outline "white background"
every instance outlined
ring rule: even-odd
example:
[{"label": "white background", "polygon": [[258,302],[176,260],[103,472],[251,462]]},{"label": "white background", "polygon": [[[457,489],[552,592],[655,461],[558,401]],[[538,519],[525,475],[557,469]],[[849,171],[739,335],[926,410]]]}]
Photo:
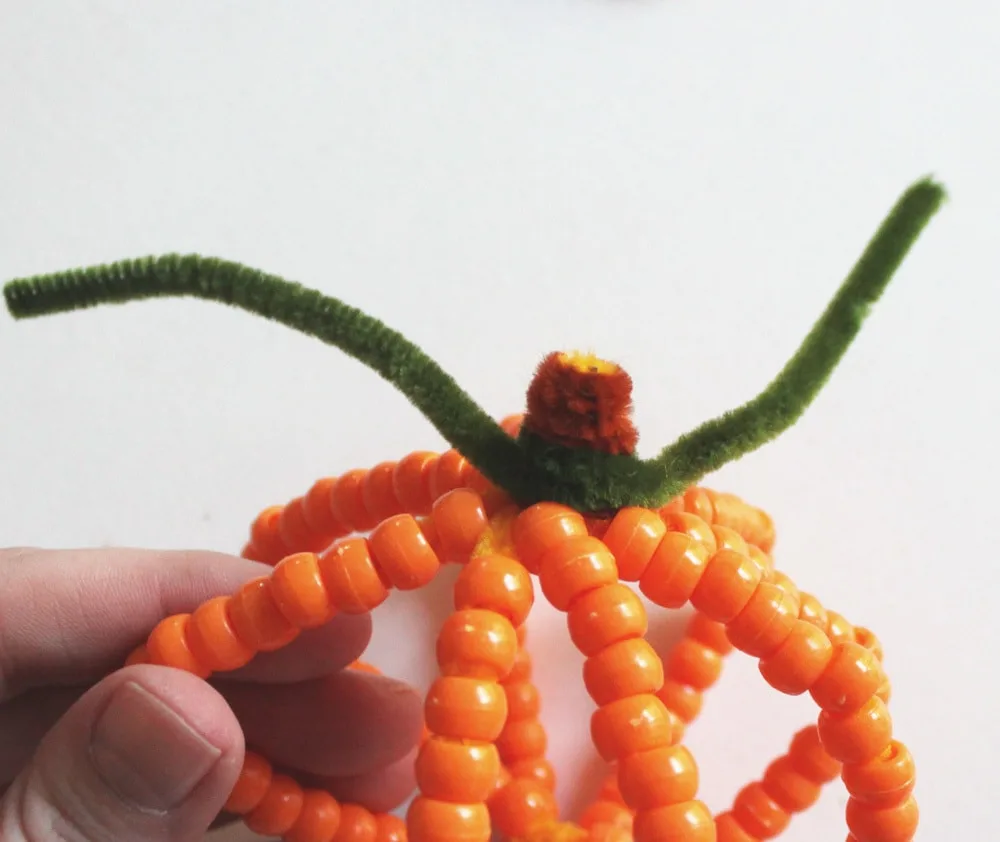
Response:
[{"label": "white background", "polygon": [[[837,4],[703,0],[383,0],[363,2],[0,2],[0,276],[4,279],[166,251],[197,251],[237,260],[317,287],[377,315],[424,346],[493,414],[517,411],[536,360],[553,348],[587,347],[622,363],[634,377],[643,456],[759,390],[791,354],[900,191],[931,171],[948,185],[952,198],[913,252],[848,357],[800,427],[709,481],[767,508],[777,520],[779,564],[804,588],[882,638],[894,690],[894,722],[919,763],[920,840],[991,839],[1000,831],[995,798],[1000,740],[996,703],[998,551],[997,449],[1000,174],[999,14],[990,2],[840,0]],[[20,323],[0,315],[0,544],[131,545],[238,550],[256,510],[302,492],[318,477],[443,444],[427,423],[383,381],[328,347],[216,304],[170,301]],[[814,715],[810,701],[769,693],[751,661],[736,656],[690,733],[709,806],[721,810]],[[593,791],[595,766],[588,740],[589,704],[561,616],[540,610],[533,620],[532,642],[564,805],[575,808]],[[395,599],[378,613],[372,659],[394,674],[427,684],[436,620],[449,603],[446,581],[430,595]],[[844,793],[839,782],[786,832],[790,842],[844,839]],[[676,635],[678,619],[656,615],[657,642]]]}]

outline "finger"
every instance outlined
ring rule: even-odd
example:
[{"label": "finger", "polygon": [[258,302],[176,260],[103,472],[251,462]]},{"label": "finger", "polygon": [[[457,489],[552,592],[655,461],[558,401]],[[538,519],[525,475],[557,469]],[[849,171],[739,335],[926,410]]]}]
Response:
[{"label": "finger", "polygon": [[138,666],[114,673],[85,694],[45,737],[30,764],[8,790],[0,804],[0,836],[7,842],[41,842],[53,839],[95,842],[111,839],[127,842],[194,842],[200,840],[224,804],[238,776],[243,758],[243,740],[238,724],[222,698],[209,685],[188,674],[160,667]]},{"label": "finger", "polygon": [[191,611],[208,598],[234,592],[244,582],[270,572],[266,565],[218,553],[113,549],[61,551],[0,551],[0,703],[31,687],[51,685],[87,685],[121,666],[132,647],[142,642],[159,621],[172,614]]},{"label": "finger", "polygon": [[85,688],[55,688],[51,690],[28,691],[0,707],[0,787],[9,784],[31,759],[45,735],[85,692]]},{"label": "finger", "polygon": [[294,683],[319,678],[348,666],[364,652],[371,638],[372,626],[370,615],[338,615],[322,627],[303,631],[296,640],[278,651],[260,653],[247,666],[218,676],[227,681],[246,681],[258,683]]},{"label": "finger", "polygon": [[326,790],[343,803],[357,803],[376,813],[394,810],[405,802],[415,791],[416,783],[414,768],[417,752],[415,747],[403,758],[382,769],[350,777],[329,777],[298,774],[298,778],[306,785]]},{"label": "finger", "polygon": [[218,687],[243,725],[248,745],[260,751],[275,763],[318,775],[343,777],[360,775],[381,769],[404,757],[419,741],[423,722],[421,696],[408,685],[385,677],[353,671],[344,671],[317,680],[295,684],[266,685],[220,682]]}]

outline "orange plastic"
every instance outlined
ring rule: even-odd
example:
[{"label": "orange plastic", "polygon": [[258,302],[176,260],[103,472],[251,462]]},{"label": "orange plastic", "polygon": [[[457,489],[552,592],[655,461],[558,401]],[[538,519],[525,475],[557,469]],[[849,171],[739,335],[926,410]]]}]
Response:
[{"label": "orange plastic", "polygon": [[[274,772],[266,759],[250,750],[226,807],[254,830],[292,842],[487,842],[494,830],[519,842],[750,842],[774,838],[819,798],[822,787],[841,776],[849,795],[845,817],[851,842],[911,842],[918,826],[913,756],[893,734],[881,643],[873,632],[828,609],[773,565],[774,526],[769,516],[731,495],[694,487],[656,512],[636,507],[585,516],[564,506],[544,502],[520,511],[454,450],[439,455],[426,452],[320,480],[287,504],[266,509],[254,520],[244,555],[273,565],[272,574],[159,623],[127,662],[166,664],[205,677],[244,666],[258,652],[275,650],[339,613],[371,613],[396,590],[415,590],[434,580],[443,562],[463,565],[454,585],[454,611],[441,626],[435,647],[439,673],[425,696],[425,733],[415,766],[419,793],[404,818],[375,814]],[[757,659],[761,678],[783,694],[812,696],[818,716],[715,818],[698,798],[700,770],[682,738],[734,649]],[[612,771],[576,824],[560,821],[539,692],[533,682],[526,623],[535,602],[535,577],[546,600],[565,614],[569,636],[584,657],[583,684],[597,706],[589,726],[593,743]],[[662,609],[694,608],[681,640],[662,658],[646,640],[648,616],[636,590]],[[514,416],[504,426],[513,435],[521,422]],[[352,669],[376,671],[360,661]]]}]

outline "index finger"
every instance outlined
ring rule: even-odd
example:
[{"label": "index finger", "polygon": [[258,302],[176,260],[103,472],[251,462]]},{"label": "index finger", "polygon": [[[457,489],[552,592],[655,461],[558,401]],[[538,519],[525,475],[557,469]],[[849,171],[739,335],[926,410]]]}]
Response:
[{"label": "index finger", "polygon": [[[71,686],[91,683],[123,666],[125,659],[134,647],[144,642],[155,625],[171,614],[191,612],[207,599],[232,593],[249,580],[268,574],[271,568],[248,560],[215,552],[162,551],[119,549],[49,551],[32,549],[0,550],[0,703],[28,689],[43,686]],[[340,652],[345,664],[358,655],[357,646],[367,642],[363,635],[344,635],[344,646],[351,651]],[[326,662],[337,659],[335,636],[324,636]]]}]

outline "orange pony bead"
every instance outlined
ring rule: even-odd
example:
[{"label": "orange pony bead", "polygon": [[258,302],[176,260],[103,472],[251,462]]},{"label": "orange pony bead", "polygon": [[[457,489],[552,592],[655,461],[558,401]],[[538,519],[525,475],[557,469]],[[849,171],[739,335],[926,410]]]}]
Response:
[{"label": "orange pony bead", "polygon": [[640,600],[628,586],[616,583],[592,591],[579,597],[570,607],[567,618],[570,637],[578,649],[586,656],[592,656],[614,643],[627,639],[645,636],[648,628],[648,620],[645,608]]},{"label": "orange pony bead", "polygon": [[233,789],[224,806],[225,811],[238,815],[242,815],[250,812],[259,804],[268,792],[273,774],[271,765],[262,757],[253,752],[246,751],[243,766]]},{"label": "orange pony bead", "polygon": [[631,831],[633,824],[633,815],[624,804],[609,800],[602,800],[593,803],[585,809],[581,816],[579,823],[582,828],[590,830],[599,826],[613,826],[624,830]]},{"label": "orange pony bead", "polygon": [[469,489],[457,488],[440,497],[433,505],[432,516],[435,527],[442,560],[446,563],[454,563],[465,564],[469,559],[471,553],[488,527],[488,519],[483,501],[479,494]]},{"label": "orange pony bead", "polygon": [[428,728],[435,734],[453,739],[466,739],[479,742],[494,742],[502,731],[508,717],[508,704],[503,688],[494,681],[454,676],[444,676],[436,680],[429,689],[425,704],[425,720]]},{"label": "orange pony bead", "polygon": [[766,657],[777,651],[790,635],[797,619],[798,605],[792,597],[776,585],[763,581],[758,587],[742,612],[726,627],[727,635],[734,646],[745,653],[758,657]]},{"label": "orange pony bead", "polygon": [[393,475],[393,491],[403,510],[416,515],[425,515],[430,513],[434,501],[430,489],[431,473],[438,458],[437,454],[425,451],[410,453],[397,463]]},{"label": "orange pony bead", "polygon": [[374,815],[367,810],[357,805],[345,804],[341,806],[340,821],[332,842],[375,842],[378,832],[378,824]]},{"label": "orange pony bead", "polygon": [[652,556],[667,530],[662,520],[653,513],[645,509],[634,507],[627,507],[617,512],[601,538],[616,560],[619,576],[622,581],[637,582],[647,567]]},{"label": "orange pony bead", "polygon": [[338,478],[331,489],[330,504],[334,517],[339,521],[349,526],[352,531],[367,532],[379,522],[367,509],[364,503],[363,490],[366,477],[368,472],[362,469],[356,469],[347,472]]},{"label": "orange pony bead", "polygon": [[722,669],[722,655],[705,645],[686,636],[677,643],[669,653],[666,663],[666,673],[669,678],[700,691],[706,690],[718,680]]},{"label": "orange pony bead", "polygon": [[295,639],[300,632],[283,615],[274,599],[270,577],[262,577],[244,584],[227,603],[228,620],[239,640],[256,651],[270,651],[278,649]]},{"label": "orange pony bead", "polygon": [[703,704],[702,692],[684,683],[672,680],[668,677],[655,695],[663,702],[667,709],[687,725],[695,720],[700,712]]},{"label": "orange pony bead", "polygon": [[752,835],[743,828],[731,812],[727,812],[721,814],[716,817],[716,828],[717,838],[716,842],[760,842],[759,838]]},{"label": "orange pony bead", "polygon": [[695,515],[705,522],[711,524],[715,522],[715,511],[712,497],[706,490],[699,487],[693,487],[686,490],[683,496],[683,511]]},{"label": "orange pony bead", "polygon": [[528,571],[533,574],[539,574],[539,565],[543,556],[552,548],[560,546],[573,537],[587,536],[586,523],[581,515],[568,507],[549,503],[540,503],[527,508],[518,515],[513,524],[512,535],[518,558]]},{"label": "orange pony bead", "polygon": [[687,535],[670,531],[660,543],[639,582],[640,591],[656,604],[666,608],[681,608],[689,601],[707,565],[709,554],[704,545]]},{"label": "orange pony bead", "polygon": [[584,665],[583,676],[587,691],[598,705],[607,704],[617,699],[632,695],[656,693],[662,686],[664,679],[664,669],[660,658],[651,645],[643,638],[633,638],[613,644],[587,660]]},{"label": "orange pony bead", "polygon": [[534,602],[534,590],[530,576],[520,563],[504,556],[492,554],[472,559],[460,572],[454,587],[454,602],[457,609],[483,609],[493,611],[505,617],[516,627],[520,627],[526,620]]},{"label": "orange pony bead", "polygon": [[275,568],[271,578],[273,598],[284,617],[296,628],[310,628],[324,624],[334,615],[335,608],[322,580],[317,556],[311,553],[298,553],[282,560]]},{"label": "orange pony bead", "polygon": [[250,830],[261,835],[270,836],[280,836],[292,828],[302,811],[304,800],[303,790],[295,781],[284,775],[274,774],[265,796],[256,807],[245,816],[244,822]]},{"label": "orange pony bead", "polygon": [[547,737],[544,727],[537,718],[515,720],[511,719],[507,722],[502,732],[496,741],[496,746],[506,762],[511,763],[523,760],[529,760],[543,756],[547,748]]},{"label": "orange pony bead", "polygon": [[430,470],[430,489],[434,501],[451,491],[463,486],[466,472],[469,468],[469,463],[456,449],[451,449],[440,455]]},{"label": "orange pony bead", "polygon": [[289,831],[284,834],[283,842],[328,842],[334,838],[340,826],[341,807],[335,798],[325,791],[311,789],[305,791],[299,816]]},{"label": "orange pony bead", "polygon": [[805,810],[817,801],[821,793],[821,786],[798,771],[792,758],[786,755],[772,762],[765,772],[761,782],[765,793],[784,810],[790,813],[796,813]]},{"label": "orange pony bead", "polygon": [[715,523],[711,528],[714,537],[716,542],[717,551],[728,550],[734,551],[740,555],[745,556],[749,556],[749,547],[746,541],[740,534],[730,527]]},{"label": "orange pony bead", "polygon": [[372,559],[367,540],[363,538],[354,538],[340,541],[318,558],[321,576],[336,609],[345,614],[360,614],[369,613],[388,598],[389,593],[387,584],[382,578]]},{"label": "orange pony bead", "polygon": [[835,713],[848,712],[858,709],[878,690],[885,678],[880,662],[872,652],[860,644],[852,642],[841,642],[834,650],[829,665],[810,689],[810,694],[821,709]]},{"label": "orange pony bead", "polygon": [[243,643],[238,637],[227,616],[227,606],[230,600],[229,596],[220,596],[207,601],[195,610],[187,627],[187,639],[193,655],[210,670],[214,672],[234,670],[248,663],[254,656],[254,650]]},{"label": "orange pony bead", "polygon": [[[491,835],[490,814],[484,804],[454,804],[418,796],[411,804],[407,813],[407,824],[409,832],[409,842],[452,842],[457,839],[466,842],[489,842]],[[334,842],[342,842],[338,838]]]},{"label": "orange pony bead", "polygon": [[681,511],[661,514],[662,520],[668,531],[686,534],[703,545],[710,554],[714,554],[718,550],[716,535],[711,525],[695,514]]},{"label": "orange pony bead", "polygon": [[836,779],[841,772],[841,764],[830,755],[820,740],[817,726],[810,726],[798,732],[793,738],[787,755],[798,773],[817,784],[824,784]]},{"label": "orange pony bead", "polygon": [[759,839],[771,839],[778,835],[788,827],[790,815],[770,797],[761,783],[751,783],[740,791],[735,798],[731,812],[735,820],[752,835]]},{"label": "orange pony bead", "polygon": [[643,694],[617,700],[601,707],[592,715],[591,732],[595,747],[602,758],[610,762],[633,753],[664,747],[671,745],[674,737],[671,717],[664,705],[655,695]]},{"label": "orange pony bead", "polygon": [[290,501],[282,510],[278,520],[279,533],[284,546],[293,551],[310,551],[315,552],[323,550],[330,542],[330,538],[326,535],[317,532],[308,525],[305,513],[304,498],[299,497]]},{"label": "orange pony bead", "polygon": [[[397,816],[390,814],[382,814],[376,816],[376,833],[375,842],[407,842],[407,830],[405,821]],[[285,842],[289,842],[286,836]]]},{"label": "orange pony bead", "polygon": [[768,684],[783,693],[791,695],[798,695],[813,687],[824,673],[834,656],[834,647],[824,632],[806,621],[798,619],[793,626],[791,634],[772,655],[759,661],[759,670]]},{"label": "orange pony bead", "polygon": [[283,507],[279,506],[272,506],[262,511],[253,522],[251,529],[251,540],[250,544],[259,558],[265,563],[274,563],[288,552],[280,533],[280,520]]},{"label": "orange pony bead", "polygon": [[893,739],[885,751],[866,763],[845,765],[841,773],[846,788],[852,797],[858,801],[876,807],[886,807],[903,801],[914,789],[916,777],[915,765],[911,753],[901,742]]},{"label": "orange pony bead", "polygon": [[634,810],[648,810],[658,807],[692,800],[696,795],[699,784],[699,773],[694,759],[688,750],[681,746],[657,748],[624,756],[619,765],[619,782],[621,795],[627,805]]},{"label": "orange pony bead", "polygon": [[306,523],[313,532],[333,538],[342,536],[350,531],[350,527],[336,518],[331,507],[332,492],[337,478],[325,477],[314,483],[304,497],[303,514]]},{"label": "orange pony bead", "polygon": [[686,631],[686,637],[692,640],[698,641],[717,653],[724,656],[730,653],[734,648],[726,633],[725,626],[696,611],[690,618]]},{"label": "orange pony bead", "polygon": [[818,627],[826,633],[828,624],[828,618],[826,610],[822,605],[817,598],[805,592],[799,591],[799,605],[800,603],[799,618]]},{"label": "orange pony bead", "polygon": [[508,713],[511,720],[536,718],[540,711],[540,698],[538,690],[530,681],[518,681],[516,682],[505,682],[502,686],[507,699]]},{"label": "orange pony bead", "polygon": [[885,704],[878,696],[874,696],[858,710],[848,714],[834,714],[827,711],[821,712],[817,725],[820,738],[825,749],[830,755],[843,763],[864,763],[876,757],[889,746],[892,736],[892,722]]},{"label": "orange pony bead", "polygon": [[442,674],[489,679],[499,681],[509,674],[514,664],[518,649],[515,629],[508,619],[492,611],[471,609],[458,611],[450,616],[443,625],[437,640],[437,658]]},{"label": "orange pony bead", "polygon": [[847,824],[857,842],[910,842],[916,834],[919,820],[919,811],[915,798],[908,796],[896,805],[881,808],[866,804],[854,798],[848,799],[846,812]]},{"label": "orange pony bead", "polygon": [[500,770],[500,758],[496,747],[491,744],[452,740],[440,737],[431,737],[420,749],[415,766],[416,780],[422,795],[429,798],[456,803],[470,803],[485,802],[496,788]]},{"label": "orange pony bead", "polygon": [[618,582],[618,574],[615,560],[603,543],[597,539],[587,536],[581,536],[568,539],[562,544],[546,553],[540,561],[539,574],[541,588],[547,599],[558,610],[567,612],[575,599],[589,592]]},{"label": "orange pony bead", "polygon": [[720,548],[709,560],[701,577],[690,598],[691,602],[700,613],[718,622],[728,623],[740,614],[747,605],[762,579],[762,575],[758,567],[747,555],[732,549]]},{"label": "orange pony bead", "polygon": [[543,756],[515,761],[509,765],[511,777],[519,779],[526,779],[536,782],[551,792],[555,792],[556,780],[555,771],[551,764]]},{"label": "orange pony bead", "polygon": [[842,642],[853,642],[855,633],[853,625],[841,615],[835,612],[827,611],[827,624],[826,631],[832,642],[836,644]]},{"label": "orange pony bead", "polygon": [[190,624],[190,615],[182,614],[169,617],[157,624],[146,643],[147,656],[150,663],[171,667],[192,673],[206,679],[210,674],[208,667],[197,659],[188,644],[186,631]]},{"label": "orange pony bead", "polygon": [[706,806],[702,802],[692,800],[637,813],[634,822],[634,830],[635,842],[665,842],[669,840],[684,840],[684,842],[716,842],[715,822]]},{"label": "orange pony bead", "polygon": [[510,838],[523,838],[536,826],[556,820],[557,808],[553,794],[542,785],[534,781],[523,779],[514,779],[495,794],[489,803],[490,816],[496,829]]},{"label": "orange pony bead", "polygon": [[363,506],[375,521],[380,522],[403,511],[401,503],[396,495],[394,486],[395,462],[387,461],[379,464],[367,472],[361,487],[361,497]]},{"label": "orange pony bead", "polygon": [[368,549],[372,556],[375,569],[394,587],[402,591],[415,590],[431,582],[440,570],[440,561],[415,520],[410,514],[389,516],[374,529],[368,539]]}]

